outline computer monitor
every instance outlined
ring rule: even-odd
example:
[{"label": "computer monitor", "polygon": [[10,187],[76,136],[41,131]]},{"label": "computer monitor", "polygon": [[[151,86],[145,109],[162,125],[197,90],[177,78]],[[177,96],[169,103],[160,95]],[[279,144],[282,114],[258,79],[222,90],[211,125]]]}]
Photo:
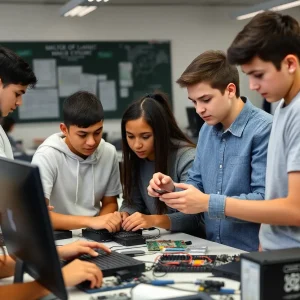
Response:
[{"label": "computer monitor", "polygon": [[23,282],[23,273],[26,272],[57,297],[63,300],[68,299],[62,275],[60,263],[54,241],[53,232],[45,200],[38,167],[25,162],[0,158],[0,199],[1,227],[8,253],[16,259],[15,282]]},{"label": "computer monitor", "polygon": [[186,107],[186,109],[188,120],[189,126],[188,128],[190,129],[192,137],[198,137],[200,129],[204,123],[204,121],[196,112],[194,107]]}]

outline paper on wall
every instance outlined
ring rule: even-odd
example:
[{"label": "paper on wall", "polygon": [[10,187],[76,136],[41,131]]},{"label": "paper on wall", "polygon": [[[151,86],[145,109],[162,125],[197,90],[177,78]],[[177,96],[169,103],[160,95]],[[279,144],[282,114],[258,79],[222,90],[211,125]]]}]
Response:
[{"label": "paper on wall", "polygon": [[119,83],[121,87],[131,87],[133,86],[132,71],[132,63],[130,62],[120,62],[119,65]]},{"label": "paper on wall", "polygon": [[120,88],[120,97],[123,98],[128,98],[129,94],[129,89],[127,88]]},{"label": "paper on wall", "polygon": [[61,97],[65,97],[69,96],[74,93],[80,89],[80,83],[82,71],[82,66],[72,66],[68,67],[64,66],[65,67],[58,67],[58,72],[59,92],[59,96]]},{"label": "paper on wall", "polygon": [[99,81],[99,97],[104,109],[104,111],[114,111],[117,109],[117,105],[116,86],[116,82],[112,80],[110,81]]},{"label": "paper on wall", "polygon": [[97,91],[97,75],[83,73],[83,74],[80,75],[80,90],[85,91],[87,91],[96,95]]},{"label": "paper on wall", "polygon": [[101,81],[106,81],[107,79],[107,75],[105,74],[99,74],[98,76],[98,80]]},{"label": "paper on wall", "polygon": [[35,119],[42,119],[59,118],[59,106],[58,89],[29,89],[23,96],[23,105],[19,107],[19,116],[20,120]]},{"label": "paper on wall", "polygon": [[44,88],[44,87],[48,88],[52,88],[57,86],[56,62],[56,59],[33,59],[33,69],[36,76],[38,80],[36,86],[38,88]]}]

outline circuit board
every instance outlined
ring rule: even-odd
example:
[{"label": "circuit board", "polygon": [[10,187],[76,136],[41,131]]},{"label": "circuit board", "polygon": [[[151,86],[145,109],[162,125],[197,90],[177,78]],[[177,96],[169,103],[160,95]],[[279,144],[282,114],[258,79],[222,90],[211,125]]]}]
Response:
[{"label": "circuit board", "polygon": [[233,261],[237,261],[239,258],[238,256],[220,255],[191,255],[187,253],[181,253],[183,254],[176,253],[178,254],[164,254],[158,257],[154,269],[155,272],[166,272],[164,273],[173,272],[211,272],[213,267],[228,263]]},{"label": "circuit board", "polygon": [[165,248],[180,248],[185,249],[187,246],[183,240],[155,240],[153,241],[146,241],[147,247],[149,251],[160,251],[164,249]]},{"label": "circuit board", "polygon": [[77,288],[89,294],[97,293],[102,292],[112,291],[121,289],[132,288],[141,283],[143,283],[148,282],[142,274],[140,277],[134,277],[127,280],[121,280],[116,277],[108,277],[103,279],[103,282],[101,287],[91,289],[84,285],[77,285]]}]

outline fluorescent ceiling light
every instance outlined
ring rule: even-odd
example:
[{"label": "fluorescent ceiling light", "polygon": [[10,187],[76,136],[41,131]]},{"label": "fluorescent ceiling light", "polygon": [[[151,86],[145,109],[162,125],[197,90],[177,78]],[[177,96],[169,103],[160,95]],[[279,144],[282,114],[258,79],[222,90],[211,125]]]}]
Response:
[{"label": "fluorescent ceiling light", "polygon": [[250,13],[243,15],[238,16],[237,19],[238,20],[242,20],[246,19],[251,18],[260,13],[264,11],[262,10],[259,11]]},{"label": "fluorescent ceiling light", "polygon": [[245,9],[237,12],[232,15],[232,17],[236,18],[238,20],[242,20],[253,17],[253,16],[264,11],[270,10],[275,11],[279,11],[291,8],[298,6],[300,6],[300,1],[286,0],[272,0],[270,1],[269,1],[252,6]]},{"label": "fluorescent ceiling light", "polygon": [[279,11],[295,7],[300,5],[300,1],[294,1],[292,2],[276,6],[271,8],[270,10],[275,11]]},{"label": "fluorescent ceiling light", "polygon": [[[105,5],[102,0],[69,0],[65,5],[60,8],[60,15],[63,16],[67,17],[71,16],[72,17],[77,16],[81,17],[95,10],[98,6],[103,5]],[[108,2],[108,0],[104,0],[104,2]]]},{"label": "fluorescent ceiling light", "polygon": [[79,15],[77,16],[82,17],[89,13],[93,11],[98,7],[96,6],[87,6],[89,7],[84,7],[86,8],[77,14]]},{"label": "fluorescent ceiling light", "polygon": [[68,17],[69,16],[73,17],[75,16],[80,12],[81,12],[82,9],[85,9],[85,6],[77,6],[71,10],[64,15],[64,16]]}]

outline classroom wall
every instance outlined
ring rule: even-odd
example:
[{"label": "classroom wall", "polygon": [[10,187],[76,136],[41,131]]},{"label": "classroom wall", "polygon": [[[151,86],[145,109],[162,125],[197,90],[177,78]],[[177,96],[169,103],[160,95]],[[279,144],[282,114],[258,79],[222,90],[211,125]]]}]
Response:
[{"label": "classroom wall", "polygon": [[[103,7],[82,18],[64,18],[59,16],[59,5],[6,5],[0,4],[0,41],[45,41],[49,40],[64,41],[70,41],[75,40],[79,41],[96,40],[102,41],[125,40],[171,40],[172,46],[172,69],[174,112],[179,125],[184,128],[188,125],[184,107],[191,105],[187,98],[186,90],[178,87],[175,81],[194,58],[205,50],[214,49],[226,50],[236,34],[249,21],[237,21],[229,18],[230,12],[239,8],[211,7],[189,6],[156,6],[136,7],[132,6],[108,7]],[[18,139],[23,139],[26,148],[32,147],[32,139],[36,137],[43,138],[59,130],[58,123],[45,123],[17,124],[13,135]],[[261,97],[253,92],[249,91],[246,75],[241,75],[241,87],[242,95],[247,95],[255,105],[261,107]],[[120,136],[120,120],[105,120],[105,131],[109,131],[109,137],[114,138]],[[300,8],[284,11],[296,17],[300,16]]]}]

